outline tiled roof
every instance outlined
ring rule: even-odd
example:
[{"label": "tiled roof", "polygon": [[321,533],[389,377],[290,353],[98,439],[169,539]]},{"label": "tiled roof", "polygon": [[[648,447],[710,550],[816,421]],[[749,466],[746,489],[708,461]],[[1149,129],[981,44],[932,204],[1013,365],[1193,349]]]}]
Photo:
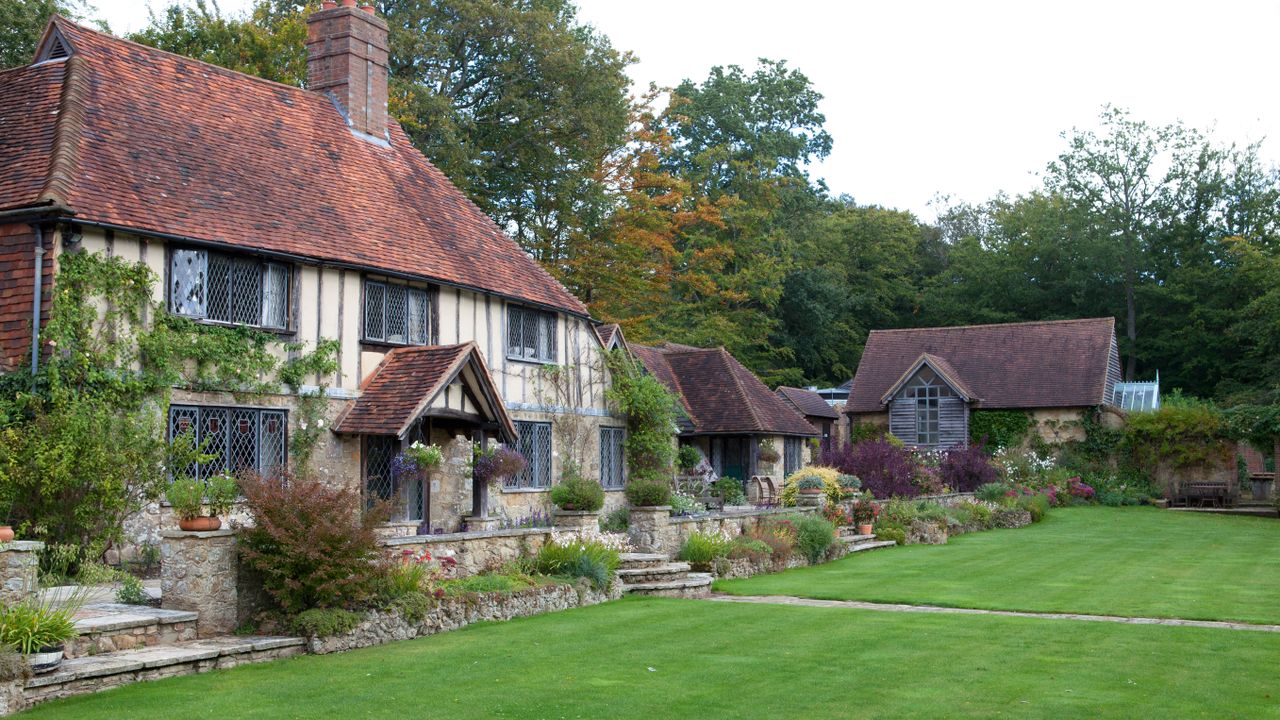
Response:
[{"label": "tiled roof", "polygon": [[779,397],[790,404],[798,411],[807,417],[814,417],[836,419],[840,416],[822,397],[815,392],[805,389],[783,386],[775,390]]},{"label": "tiled roof", "polygon": [[943,358],[924,352],[899,378],[881,397],[882,402],[887,403],[895,393],[908,383],[921,367],[927,364],[955,391],[968,401],[981,400],[962,379],[957,371]]},{"label": "tiled roof", "polygon": [[[586,316],[586,307],[542,268],[413,147],[398,123],[391,122],[389,148],[354,136],[328,96],[264,80],[126,41],[55,18],[53,24],[74,48],[70,61],[30,66],[0,73],[0,209],[61,200],[78,220],[415,276],[488,292]],[[47,189],[52,167],[66,182]],[[54,151],[49,150],[55,121],[60,135]],[[62,105],[56,113],[51,102],[62,93]]]},{"label": "tiled roof", "polygon": [[1114,318],[1087,319],[938,328],[887,330],[870,332],[851,390],[846,412],[877,412],[884,409],[883,396],[925,353],[942,360],[950,374],[966,387],[966,393],[979,399],[981,408],[1081,407],[1103,404],[1114,329]]},{"label": "tiled roof", "polygon": [[621,327],[616,324],[603,324],[595,326],[595,331],[602,345],[606,350],[610,349],[610,343],[616,339],[620,345],[624,344],[624,339],[622,335]]},{"label": "tiled roof", "polygon": [[516,432],[474,342],[459,345],[397,348],[388,353],[362,385],[360,396],[334,426],[334,431],[340,433],[402,436],[438,394],[448,386],[468,362],[475,364],[476,372],[469,376],[470,380],[481,385],[473,389],[478,397],[485,398],[511,438]]},{"label": "tiled roof", "polygon": [[688,434],[772,434],[814,436],[818,432],[808,421],[772,392],[752,373],[723,348],[703,349],[671,344],[655,347],[630,345],[632,352],[642,361],[649,372],[680,397],[692,424]]}]

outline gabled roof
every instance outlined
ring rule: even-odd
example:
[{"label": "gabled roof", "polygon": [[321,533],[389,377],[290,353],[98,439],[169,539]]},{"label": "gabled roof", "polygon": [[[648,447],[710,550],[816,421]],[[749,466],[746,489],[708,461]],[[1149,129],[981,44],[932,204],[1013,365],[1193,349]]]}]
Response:
[{"label": "gabled roof", "polygon": [[603,324],[594,326],[594,329],[603,347],[606,351],[610,351],[618,347],[626,348],[626,342],[620,325],[615,324]]},{"label": "gabled roof", "polygon": [[272,253],[432,280],[586,316],[586,307],[531,258],[417,150],[397,123],[391,121],[389,147],[354,136],[328,96],[256,78],[103,34],[55,16],[47,33],[59,32],[71,48],[71,58],[0,72],[0,210],[29,206],[66,206],[80,222]]},{"label": "gabled roof", "polygon": [[1105,404],[1109,361],[1114,337],[1114,318],[1087,319],[919,329],[878,330],[870,332],[853,384],[846,412],[858,413],[883,411],[886,394],[927,354],[936,359],[935,371],[943,371],[966,388],[965,392],[978,399],[982,408],[1082,407]]},{"label": "gabled roof", "polygon": [[684,434],[766,434],[812,436],[819,433],[804,417],[773,393],[752,373],[723,348],[704,349],[672,344],[664,344],[656,347],[631,345],[631,349],[648,371],[679,397],[689,417],[689,424]]},{"label": "gabled roof", "polygon": [[784,386],[780,386],[776,391],[777,395],[804,416],[832,419],[838,419],[839,415],[818,393],[805,389]]},{"label": "gabled roof", "polygon": [[457,379],[461,380],[479,404],[488,421],[497,423],[505,440],[512,440],[518,437],[513,423],[508,415],[476,344],[470,342],[460,345],[397,348],[388,353],[362,385],[360,396],[333,427],[337,433],[405,436],[414,422],[428,411],[436,397]]},{"label": "gabled roof", "polygon": [[882,404],[887,404],[898,391],[912,379],[921,368],[928,366],[954,391],[965,401],[980,400],[976,396],[961,379],[958,372],[944,359],[924,352],[881,397]]}]

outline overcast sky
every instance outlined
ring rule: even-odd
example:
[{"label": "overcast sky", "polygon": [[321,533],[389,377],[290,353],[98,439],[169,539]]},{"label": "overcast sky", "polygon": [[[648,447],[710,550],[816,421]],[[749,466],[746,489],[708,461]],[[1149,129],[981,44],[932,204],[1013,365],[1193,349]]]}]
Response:
[{"label": "overcast sky", "polygon": [[[999,191],[1024,192],[1039,183],[1035,175],[1062,149],[1061,130],[1092,126],[1104,102],[1127,108],[1138,118],[1157,124],[1177,120],[1213,130],[1219,140],[1244,143],[1269,137],[1263,154],[1273,162],[1280,160],[1280,96],[1275,79],[1280,67],[1280,1],[1148,2],[1076,0],[1069,2],[845,2],[754,0],[579,0],[580,18],[608,36],[618,49],[633,51],[641,61],[630,69],[637,86],[676,84],[685,78],[703,80],[713,65],[754,66],[757,58],[783,59],[806,74],[825,99],[821,106],[835,144],[831,156],[811,171],[826,180],[833,193],[848,193],[859,202],[909,209],[928,221],[936,215],[930,204],[937,194],[981,202]],[[147,9],[137,0],[96,0],[98,12],[118,34],[145,26]],[[248,0],[221,0],[224,11],[247,8]]]}]

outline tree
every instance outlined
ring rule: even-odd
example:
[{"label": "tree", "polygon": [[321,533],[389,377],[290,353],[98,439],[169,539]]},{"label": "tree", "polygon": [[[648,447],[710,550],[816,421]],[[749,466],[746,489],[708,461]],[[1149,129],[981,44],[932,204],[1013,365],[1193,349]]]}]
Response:
[{"label": "tree", "polygon": [[51,17],[56,14],[72,19],[80,19],[85,6],[81,0],[0,0],[0,69],[22,66],[32,62],[38,44]]}]

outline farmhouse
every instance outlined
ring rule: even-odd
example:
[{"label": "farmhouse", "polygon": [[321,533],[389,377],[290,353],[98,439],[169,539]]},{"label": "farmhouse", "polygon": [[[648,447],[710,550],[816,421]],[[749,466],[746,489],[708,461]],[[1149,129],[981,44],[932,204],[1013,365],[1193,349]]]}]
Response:
[{"label": "farmhouse", "polygon": [[1122,379],[1113,318],[1090,319],[914,329],[872,330],[854,378],[845,411],[853,423],[870,423],[886,427],[890,433],[912,447],[945,448],[968,443],[971,414],[988,410],[1023,410],[1030,414],[1041,437],[1050,442],[1084,438],[1079,421],[1096,407],[1115,411],[1114,386]]},{"label": "farmhouse", "polygon": [[[116,38],[55,17],[31,65],[0,72],[0,284],[0,371],[14,371],[54,351],[39,342],[62,257],[75,252],[99,253],[146,264],[158,279],[153,297],[166,311],[204,326],[242,327],[268,333],[280,358],[336,343],[337,371],[308,378],[302,392],[324,392],[323,434],[313,454],[313,469],[330,484],[359,488],[367,499],[395,499],[398,533],[456,531],[469,515],[473,529],[545,507],[545,494],[570,460],[604,483],[612,504],[621,504],[623,420],[608,411],[602,339],[584,305],[525,253],[417,150],[387,111],[387,24],[373,13],[346,6],[319,10],[308,19],[308,90],[277,84]],[[265,471],[288,464],[289,440],[299,429],[299,394],[282,391],[246,399],[241,394],[174,389],[167,432],[193,432],[216,456],[197,473]],[[528,460],[527,468],[489,498],[483,483],[472,485],[469,466],[473,443],[512,442]],[[419,440],[444,446],[445,470],[430,481],[401,482],[391,463],[402,447]],[[159,508],[136,531],[140,543],[165,520]]]}]

